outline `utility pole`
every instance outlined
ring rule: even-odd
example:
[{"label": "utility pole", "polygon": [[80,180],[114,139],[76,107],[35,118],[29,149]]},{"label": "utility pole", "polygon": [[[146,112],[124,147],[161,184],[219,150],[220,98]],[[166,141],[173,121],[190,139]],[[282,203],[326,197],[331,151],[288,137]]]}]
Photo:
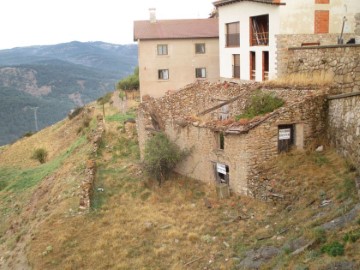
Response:
[{"label": "utility pole", "polygon": [[40,107],[26,107],[34,111],[34,115],[35,125],[36,132],[38,131],[38,127],[37,114],[37,109]]}]

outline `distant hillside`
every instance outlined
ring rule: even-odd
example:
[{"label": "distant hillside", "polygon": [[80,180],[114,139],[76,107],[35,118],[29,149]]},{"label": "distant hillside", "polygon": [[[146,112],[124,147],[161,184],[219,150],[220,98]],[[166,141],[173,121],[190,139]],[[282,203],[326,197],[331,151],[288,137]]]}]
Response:
[{"label": "distant hillside", "polygon": [[35,117],[32,107],[38,107],[37,112],[38,125],[40,129],[64,118],[70,109],[88,103],[113,90],[116,82],[126,76],[132,73],[137,64],[137,45],[117,45],[100,42],[90,42],[86,43],[76,42],[47,46],[34,46],[0,51],[0,145],[6,144],[15,140],[28,131],[35,131]]}]

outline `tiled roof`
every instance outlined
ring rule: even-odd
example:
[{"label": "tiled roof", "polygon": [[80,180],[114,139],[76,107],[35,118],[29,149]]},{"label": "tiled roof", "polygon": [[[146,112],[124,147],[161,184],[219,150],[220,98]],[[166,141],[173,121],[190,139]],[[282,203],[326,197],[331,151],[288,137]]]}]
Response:
[{"label": "tiled roof", "polygon": [[272,0],[219,0],[221,1],[217,1],[213,2],[214,6],[218,7],[221,6],[230,4],[238,2],[246,1],[253,2],[261,3],[275,5],[285,5],[285,3],[279,3]]},{"label": "tiled roof", "polygon": [[200,38],[219,38],[218,19],[216,18],[211,18],[209,19],[194,19],[172,20],[159,20],[153,23],[149,21],[134,21],[134,41],[138,40],[149,39],[177,39]]}]

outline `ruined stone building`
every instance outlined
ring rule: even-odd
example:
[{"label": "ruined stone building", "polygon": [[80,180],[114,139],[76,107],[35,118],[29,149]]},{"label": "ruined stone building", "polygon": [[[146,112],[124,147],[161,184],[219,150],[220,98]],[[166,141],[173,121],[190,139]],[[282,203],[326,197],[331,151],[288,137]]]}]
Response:
[{"label": "ruined stone building", "polygon": [[241,0],[221,0],[213,3],[218,10],[219,20],[220,77],[224,80],[230,81],[249,80],[261,81],[274,78],[287,73],[288,57],[288,47],[332,45],[349,42],[350,38],[355,38],[355,15],[360,12],[360,1],[356,0]]},{"label": "ruined stone building", "polygon": [[176,92],[157,99],[150,99],[140,105],[138,115],[137,124],[140,148],[143,153],[146,140],[155,132],[163,131],[177,144],[182,148],[192,149],[191,155],[175,169],[178,173],[209,183],[227,183],[233,191],[239,194],[244,194],[256,197],[264,196],[264,188],[258,178],[263,163],[272,159],[282,152],[293,148],[302,149],[316,140],[325,130],[325,108],[326,100],[324,95],[320,90],[288,89],[264,89],[264,91],[280,97],[285,101],[285,105],[269,114],[256,117],[252,121],[235,120],[235,116],[242,113],[249,98],[254,91],[261,86],[257,84],[236,85],[227,83],[218,83],[200,82],[188,86]]},{"label": "ruined stone building", "polygon": [[218,32],[218,22],[217,18],[201,19],[171,20],[157,20],[155,16],[155,10],[151,10],[149,21],[134,21],[134,41],[138,41],[140,92],[141,97],[148,95],[154,97],[159,97],[163,95],[168,91],[175,90],[193,82],[199,80],[217,81],[219,78],[219,55]]}]

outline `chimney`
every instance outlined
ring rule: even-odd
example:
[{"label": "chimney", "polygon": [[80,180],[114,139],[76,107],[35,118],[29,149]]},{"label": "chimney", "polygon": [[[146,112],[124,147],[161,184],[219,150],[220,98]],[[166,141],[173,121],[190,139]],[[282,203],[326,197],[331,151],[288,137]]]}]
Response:
[{"label": "chimney", "polygon": [[281,3],[281,0],[274,0],[271,2],[276,3]]},{"label": "chimney", "polygon": [[149,8],[150,20],[151,23],[156,23],[156,8]]}]

